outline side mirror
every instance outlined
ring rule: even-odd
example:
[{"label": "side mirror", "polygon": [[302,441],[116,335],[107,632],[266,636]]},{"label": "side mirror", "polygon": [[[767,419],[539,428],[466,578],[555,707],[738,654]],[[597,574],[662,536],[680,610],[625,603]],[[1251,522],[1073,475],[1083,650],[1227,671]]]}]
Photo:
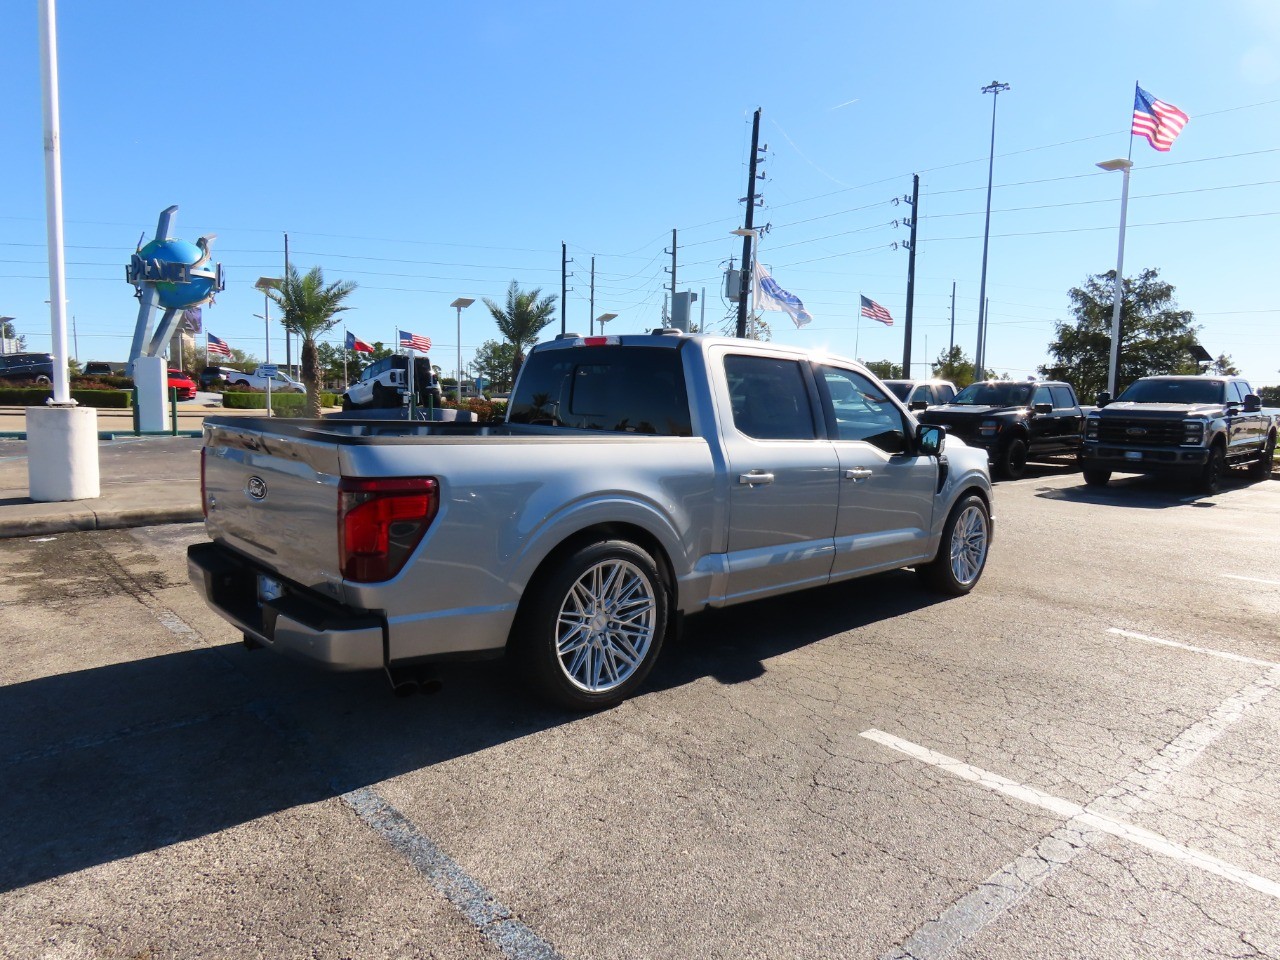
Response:
[{"label": "side mirror", "polygon": [[1048,414],[1052,413],[1053,408],[1051,403],[1040,402],[1033,405],[1033,413],[1040,415]]},{"label": "side mirror", "polygon": [[1104,407],[1112,401],[1112,397],[1110,393],[1106,391],[1101,391],[1096,395],[1095,402],[1096,406],[1100,407]]},{"label": "side mirror", "polygon": [[913,411],[927,409],[929,402],[923,399],[918,399],[910,402],[909,409]]},{"label": "side mirror", "polygon": [[1262,404],[1261,399],[1259,395],[1250,393],[1245,395],[1244,406],[1244,411],[1249,413],[1260,411]]},{"label": "side mirror", "polygon": [[925,456],[941,456],[945,445],[945,431],[941,426],[929,424],[923,424],[918,427],[916,435],[916,442],[918,453]]}]

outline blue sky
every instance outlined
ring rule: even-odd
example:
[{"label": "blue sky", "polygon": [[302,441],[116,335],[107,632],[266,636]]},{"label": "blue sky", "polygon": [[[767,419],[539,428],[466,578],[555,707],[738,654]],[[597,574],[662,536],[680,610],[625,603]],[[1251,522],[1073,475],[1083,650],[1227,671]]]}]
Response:
[{"label": "blue sky", "polygon": [[[111,4],[62,0],[58,10],[68,288],[80,359],[125,360],[137,312],[122,266],[163,207],[178,203],[177,236],[213,233],[229,287],[204,314],[207,330],[262,358],[264,334],[256,278],[280,273],[287,230],[294,264],[359,283],[346,324],[362,339],[390,341],[397,326],[430,336],[446,372],[456,364],[455,296],[501,298],[510,280],[559,295],[561,240],[572,258],[567,327],[586,330],[591,256],[596,256],[596,313],[619,313],[609,332],[648,330],[660,320],[672,227],[679,229],[679,288],[706,289],[708,323],[725,316],[719,277],[742,243],[728,232],[741,223],[752,110],[763,107],[765,237],[760,258],[816,318],[801,331],[783,314],[768,314],[776,339],[867,359],[901,359],[907,264],[892,198],[910,192],[912,173],[922,176],[913,362],[917,373],[948,344],[951,283],[957,281],[956,343],[974,353],[991,102],[979,89],[994,79],[1013,85],[999,100],[990,262],[989,366],[1022,377],[1046,360],[1055,320],[1069,319],[1067,289],[1114,267],[1121,177],[1093,165],[1126,154],[1134,81],[1193,117],[1168,155],[1135,142],[1125,274],[1156,266],[1203,328],[1200,341],[1214,354],[1229,353],[1256,385],[1280,382],[1280,301],[1274,281],[1280,190],[1280,10],[1272,0],[1106,0],[982,10],[963,4],[766,3],[330,3]],[[0,215],[0,314],[13,315],[32,349],[50,348],[36,3],[5,5],[0,118],[7,146],[0,158],[6,201]],[[462,359],[498,333],[480,302],[463,313]],[[888,307],[899,323],[891,329],[856,317],[860,291]],[[283,359],[283,336],[274,328],[272,359]]]}]

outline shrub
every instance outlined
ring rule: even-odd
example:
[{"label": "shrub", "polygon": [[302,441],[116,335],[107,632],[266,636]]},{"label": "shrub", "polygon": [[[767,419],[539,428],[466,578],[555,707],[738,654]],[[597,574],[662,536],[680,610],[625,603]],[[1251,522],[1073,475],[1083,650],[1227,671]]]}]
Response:
[{"label": "shrub", "polygon": [[[127,409],[132,407],[132,392],[127,390],[93,389],[72,389],[69,394],[79,405],[101,408]],[[0,388],[0,406],[42,406],[52,396],[52,390],[46,387],[33,387],[29,388]]]},{"label": "shrub", "polygon": [[[303,417],[307,415],[306,395],[292,392],[282,393],[273,391],[271,398],[271,408],[274,414],[286,417]],[[228,391],[223,394],[222,401],[224,407],[230,409],[266,409],[266,392],[257,390],[246,390],[242,388],[235,391]],[[322,406],[335,406],[338,398],[330,393],[320,393]]]}]

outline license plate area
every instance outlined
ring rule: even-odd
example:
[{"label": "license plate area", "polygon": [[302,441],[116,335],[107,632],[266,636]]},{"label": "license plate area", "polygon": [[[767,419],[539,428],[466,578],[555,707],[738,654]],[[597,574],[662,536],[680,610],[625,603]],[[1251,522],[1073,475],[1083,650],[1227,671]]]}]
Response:
[{"label": "license plate area", "polygon": [[1139,461],[1143,459],[1143,453],[1140,451],[1126,451],[1124,455],[1127,460]]},{"label": "license plate area", "polygon": [[285,595],[285,588],[281,581],[263,574],[257,574],[257,599],[259,607],[270,601],[279,599]]}]

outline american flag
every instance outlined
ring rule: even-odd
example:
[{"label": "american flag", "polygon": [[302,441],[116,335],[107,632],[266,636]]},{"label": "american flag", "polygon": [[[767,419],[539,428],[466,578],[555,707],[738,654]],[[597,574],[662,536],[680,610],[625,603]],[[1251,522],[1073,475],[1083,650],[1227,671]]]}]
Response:
[{"label": "american flag", "polygon": [[207,354],[210,356],[220,356],[228,358],[232,358],[232,351],[228,344],[215,336],[207,334]]},{"label": "american flag", "polygon": [[892,317],[888,310],[876,302],[863,295],[860,296],[861,304],[861,315],[878,321],[888,326],[892,326],[894,322]]},{"label": "american flag", "polygon": [[432,342],[429,337],[424,336],[401,330],[398,331],[399,337],[399,344],[401,348],[410,349],[423,352],[429,352],[431,348]]},{"label": "american flag", "polygon": [[1176,107],[1155,98],[1139,86],[1135,86],[1135,100],[1131,134],[1145,137],[1153,148],[1162,152],[1168,152],[1172,144],[1189,119],[1188,115]]}]

